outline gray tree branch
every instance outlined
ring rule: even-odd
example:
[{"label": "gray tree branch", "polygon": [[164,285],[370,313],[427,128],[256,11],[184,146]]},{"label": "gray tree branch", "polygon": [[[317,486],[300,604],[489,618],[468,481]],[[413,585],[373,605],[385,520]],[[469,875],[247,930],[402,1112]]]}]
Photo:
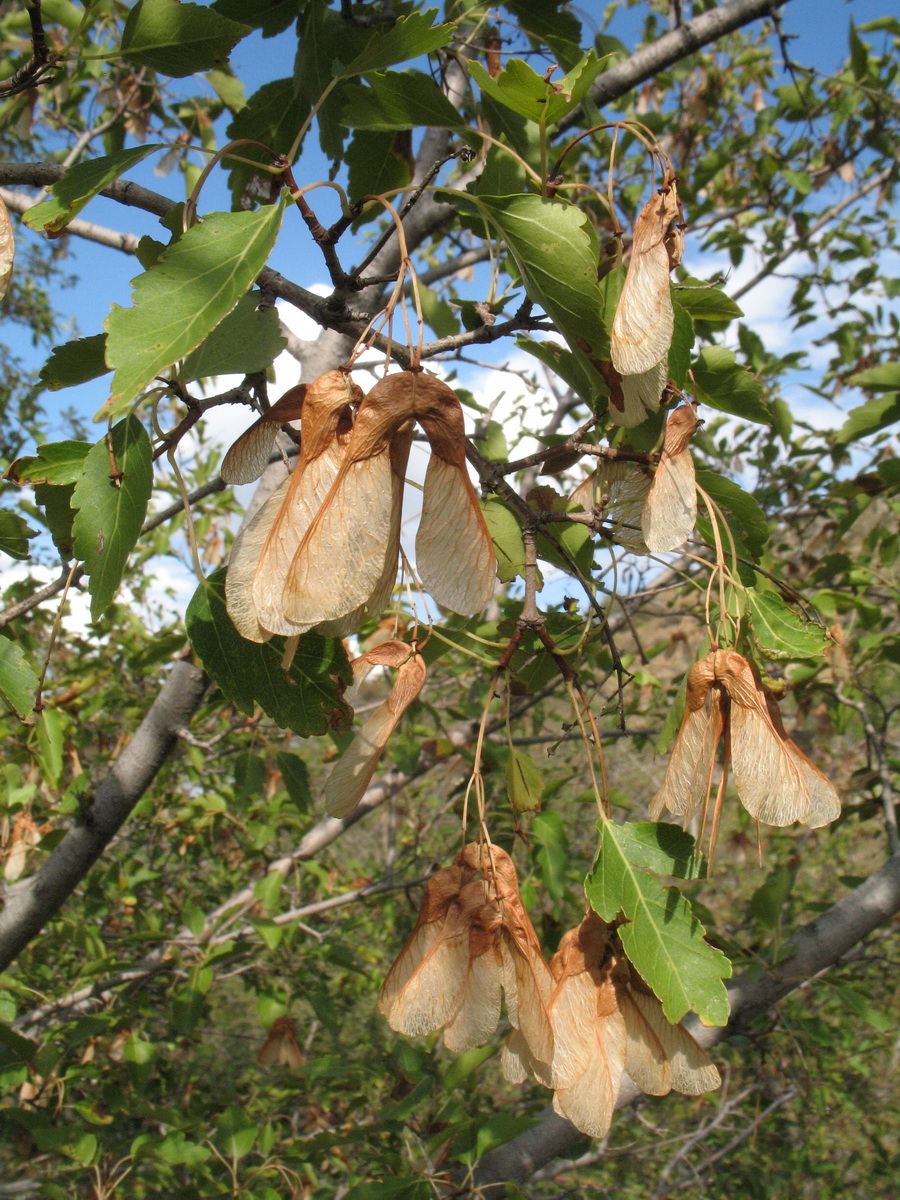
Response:
[{"label": "gray tree branch", "polygon": [[[760,977],[739,976],[728,988],[732,1014],[728,1025],[722,1028],[705,1027],[696,1022],[685,1022],[693,1035],[706,1049],[742,1030],[755,1015],[770,1007],[815,975],[836,964],[849,950],[900,911],[900,855],[895,855],[866,881],[809,924],[799,929],[785,946],[779,964]],[[483,1157],[470,1184],[473,1191],[505,1182],[523,1182],[552,1160],[567,1155],[585,1136],[549,1108],[539,1124]],[[642,1093],[626,1078],[617,1103],[617,1110],[631,1105]]]},{"label": "gray tree branch", "polygon": [[177,742],[177,730],[189,723],[208,685],[208,678],[195,665],[181,661],[175,663],[159,694],[135,734],[98,787],[83,812],[35,875],[8,889],[6,903],[0,915],[0,970],[6,969],[25,946],[55,914],[103,852],[162,767]]}]

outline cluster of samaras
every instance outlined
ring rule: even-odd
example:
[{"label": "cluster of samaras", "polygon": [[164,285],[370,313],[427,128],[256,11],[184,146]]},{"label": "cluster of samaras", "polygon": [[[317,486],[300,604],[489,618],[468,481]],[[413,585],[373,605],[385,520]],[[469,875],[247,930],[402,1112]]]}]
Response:
[{"label": "cluster of samaras", "polygon": [[673,1089],[693,1096],[719,1087],[719,1073],[707,1054],[681,1026],[665,1019],[662,1006],[625,957],[616,931],[591,911],[577,928],[566,933],[549,965],[543,957],[537,935],[521,901],[515,869],[509,856],[497,847],[472,842],[461,851],[452,866],[439,870],[426,884],[416,925],[382,987],[378,1008],[395,1031],[414,1036],[442,1031],[447,1048],[457,1053],[484,1044],[493,1035],[499,1021],[502,994],[512,1029],[502,1050],[502,1068],[508,1080],[519,1084],[529,1075],[554,1092],[554,1109],[591,1137],[601,1137],[608,1131],[624,1071],[647,1094],[664,1095]]},{"label": "cluster of samaras", "polygon": [[281,423],[302,417],[302,441],[297,467],[242,531],[233,548],[226,581],[227,610],[241,636],[259,643],[276,634],[293,637],[314,629],[326,636],[343,637],[355,631],[367,616],[380,616],[390,600],[398,570],[403,487],[414,422],[421,424],[431,446],[416,544],[416,571],[426,592],[442,607],[467,616],[484,609],[492,595],[496,566],[493,545],[467,472],[463,415],[458,397],[445,383],[420,369],[386,376],[364,396],[345,371],[334,370],[284,396],[230,449],[221,471],[226,482],[248,483],[262,474]]}]

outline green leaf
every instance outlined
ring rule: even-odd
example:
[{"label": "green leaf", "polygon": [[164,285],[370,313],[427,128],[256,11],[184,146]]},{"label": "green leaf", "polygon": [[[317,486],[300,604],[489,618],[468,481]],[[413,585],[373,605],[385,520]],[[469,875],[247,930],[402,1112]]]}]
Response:
[{"label": "green leaf", "polygon": [[628,822],[618,827],[618,838],[624,852],[632,865],[652,871],[659,875],[688,880],[703,878],[705,874],[705,866],[695,853],[696,843],[692,835],[674,824],[655,822]]},{"label": "green leaf", "polygon": [[693,321],[689,314],[675,306],[673,335],[668,357],[668,365],[669,375],[678,387],[685,388],[695,337]]},{"label": "green leaf", "polygon": [[743,315],[743,310],[729,297],[719,289],[693,277],[687,277],[673,288],[673,301],[676,306],[696,319],[719,323],[726,323]]},{"label": "green leaf", "polygon": [[287,341],[282,334],[277,310],[273,307],[259,309],[260,292],[253,291],[243,296],[234,310],[225,317],[194,351],[185,358],[182,374],[185,382],[206,378],[222,374],[246,374],[266,370],[285,347]]},{"label": "green leaf", "polygon": [[232,49],[238,41],[251,32],[250,26],[231,20],[212,10],[193,3],[181,3],[177,0],[139,0],[129,13],[122,35],[121,53],[127,60],[173,77],[178,78],[225,65]]},{"label": "green leaf", "polygon": [[427,127],[465,128],[466,124],[461,115],[433,80],[422,72],[409,70],[404,72],[382,72],[366,74],[366,87],[359,83],[349,83],[343,88],[344,105],[342,117],[344,123],[352,128],[389,132]]},{"label": "green leaf", "polygon": [[341,697],[342,687],[350,678],[346,655],[340,641],[308,633],[301,638],[290,671],[286,672],[280,667],[284,641],[278,638],[263,644],[252,643],[240,637],[227,615],[224,598],[225,569],[220,569],[212,574],[196,591],[188,606],[186,617],[187,632],[196,653],[227,699],[249,716],[257,705],[282,728],[289,728],[301,736],[322,735],[332,728],[349,728],[353,714]]},{"label": "green leaf", "polygon": [[763,401],[761,384],[751,373],[738,364],[734,352],[719,346],[704,347],[692,369],[697,387],[697,398],[702,403],[745,420],[766,425],[771,424],[771,415],[768,405]]},{"label": "green leaf", "polygon": [[91,449],[85,460],[83,473],[74,490],[70,506],[77,510],[73,526],[75,556],[83,560],[89,579],[92,619],[97,620],[113,600],[122,578],[129,555],[137,542],[146,513],[153,482],[151,443],[143,425],[135,416],[129,416],[118,424]]},{"label": "green leaf", "polygon": [[576,391],[582,384],[582,369],[572,352],[551,341],[538,342],[521,335],[516,337],[516,345],[536,358],[557,375],[569,387]]},{"label": "green leaf", "polygon": [[105,374],[110,370],[105,358],[107,337],[105,333],[74,340],[54,348],[40,371],[40,380],[50,390],[58,390],[88,382]]},{"label": "green leaf", "polygon": [[493,542],[498,564],[498,577],[501,582],[509,582],[521,574],[524,578],[525,562],[525,548],[521,526],[511,510],[498,499],[492,498],[481,502],[482,513]]},{"label": "green leaf", "polygon": [[126,408],[156,375],[189,353],[236,307],[264,266],[277,237],[285,206],[284,195],[280,203],[255,212],[213,213],[164,250],[155,267],[132,280],[134,307],[124,309],[114,304],[104,324],[108,334],[107,361],[116,370],[111,395],[98,416],[108,417]]},{"label": "green leaf", "polygon": [[73,526],[76,513],[71,504],[75,488],[74,484],[63,485],[37,484],[35,488],[35,500],[44,510],[45,520],[55,546],[64,560],[68,561],[74,556]]},{"label": "green leaf", "polygon": [[31,1062],[38,1050],[38,1045],[30,1039],[21,1035],[8,1025],[0,1021],[0,1044],[24,1062]]},{"label": "green leaf", "polygon": [[750,608],[749,618],[755,641],[762,655],[767,658],[790,659],[813,659],[821,661],[825,652],[826,638],[825,631],[821,626],[807,622],[790,608],[778,593],[773,591],[759,592],[753,587],[745,589]]},{"label": "green leaf", "polygon": [[51,186],[53,198],[38,205],[28,211],[23,220],[31,229],[53,235],[60,233],[97,193],[150,154],[167,147],[160,144],[149,144],[122,150],[108,156],[90,160],[71,167],[63,178]]},{"label": "green leaf", "polygon": [[209,6],[214,10],[231,19],[250,23],[262,29],[263,38],[269,38],[283,32],[296,18],[305,0],[217,0]]},{"label": "green leaf", "polygon": [[0,552],[4,553],[13,559],[24,560],[29,559],[29,539],[37,535],[38,531],[30,528],[25,520],[19,515],[8,510],[0,509]]},{"label": "green leaf", "polygon": [[93,1161],[98,1149],[98,1140],[94,1134],[86,1133],[79,1138],[71,1147],[71,1154],[82,1167],[89,1167]]},{"label": "green leaf", "polygon": [[77,441],[65,441],[40,445],[36,456],[27,456],[17,460],[10,466],[7,477],[12,483],[22,483],[63,485],[76,483],[82,475],[86,458],[92,447],[88,443]]},{"label": "green leaf", "polygon": [[538,847],[536,858],[541,871],[544,885],[553,899],[562,899],[567,893],[567,871],[570,860],[570,851],[565,826],[559,814],[553,811],[546,811],[538,814],[534,819],[531,829],[531,836]]},{"label": "green leaf", "polygon": [[232,1105],[220,1115],[217,1122],[218,1132],[222,1142],[222,1150],[230,1158],[238,1159],[244,1157],[252,1148],[257,1138],[258,1128],[256,1124],[251,1122],[241,1109]]},{"label": "green leaf", "polygon": [[544,787],[542,774],[530,756],[514,747],[509,750],[505,770],[508,794],[512,808],[516,814],[524,812],[536,812],[540,810]]},{"label": "green leaf", "polygon": [[310,787],[308,767],[302,758],[295,754],[286,752],[279,752],[276,759],[278,768],[281,773],[284,785],[291,800],[302,813],[310,810],[312,803],[312,796]]},{"label": "green leaf", "polygon": [[[287,153],[309,112],[309,105],[299,98],[294,78],[281,78],[265,84],[250,96],[246,104],[227,127],[226,134],[230,140],[255,139],[276,151]],[[230,163],[229,183],[235,207],[240,207],[244,191],[256,176],[270,180],[272,176],[261,168],[271,165],[271,159],[264,149],[251,145],[241,145],[240,159],[249,159],[259,163],[259,170],[245,162]]]},{"label": "green leaf", "polygon": [[765,515],[757,500],[733,481],[708,469],[696,468],[696,482],[726,514],[734,532],[739,535],[751,557],[757,560],[769,538],[769,525]]},{"label": "green leaf", "polygon": [[[628,825],[618,827],[608,820],[599,821],[600,849],[598,861],[585,883],[585,892],[593,908],[608,922],[624,916],[626,923],[618,928],[627,957],[661,1001],[666,1018],[674,1024],[692,1009],[706,1025],[723,1025],[728,1021],[729,1005],[722,979],[731,976],[731,964],[724,954],[704,942],[704,928],[692,913],[689,902],[675,888],[666,888],[643,868],[647,853],[645,835],[632,835]],[[681,859],[678,855],[668,860],[663,847],[659,848],[670,874],[675,874]]]},{"label": "green leaf", "polygon": [[606,390],[599,377],[596,362],[609,359],[609,336],[601,321],[602,300],[597,281],[598,245],[596,235],[586,216],[575,206],[566,201],[531,195],[500,197],[472,197],[445,192],[440,194],[464,212],[484,216],[504,240],[518,267],[530,298],[543,307],[569,345],[577,366],[579,391],[587,398]]},{"label": "green leaf", "polygon": [[776,867],[770,872],[765,881],[753,894],[750,901],[751,912],[761,925],[770,930],[778,927],[783,908],[791,893],[798,872],[783,864]]},{"label": "green leaf", "polygon": [[51,708],[43,708],[36,725],[38,760],[43,781],[52,788],[57,789],[61,781],[64,765],[63,755],[65,734],[70,724],[70,719],[63,710]]},{"label": "green leaf", "polygon": [[475,58],[468,63],[468,69],[483,93],[488,95],[497,103],[536,123],[550,127],[580,104],[594,80],[603,68],[604,62],[591,50],[563,77],[549,80],[520,59],[512,58],[495,80]]},{"label": "green leaf", "polygon": [[368,41],[345,66],[341,66],[337,74],[343,77],[381,71],[395,64],[430,53],[448,44],[456,28],[455,24],[432,25],[438,9],[431,9],[423,12],[412,12],[407,16],[399,18],[388,30],[373,32]]},{"label": "green leaf", "polygon": [[891,362],[867,369],[850,377],[849,383],[864,390],[879,391],[895,391],[900,390],[900,362]]},{"label": "green leaf", "polygon": [[900,393],[888,393],[873,398],[850,411],[846,420],[834,437],[836,444],[843,445],[867,436],[900,421]]},{"label": "green leaf", "polygon": [[[381,133],[367,132],[353,135],[346,148],[345,159],[348,171],[348,194],[351,198],[378,195],[406,186],[411,180],[413,165],[408,135],[404,133]],[[373,204],[364,213],[361,220],[369,220],[384,215],[380,205]]]},{"label": "green leaf", "polygon": [[5,636],[0,635],[0,696],[24,724],[30,725],[34,723],[34,699],[38,684],[38,679],[28,662],[20,646]]}]

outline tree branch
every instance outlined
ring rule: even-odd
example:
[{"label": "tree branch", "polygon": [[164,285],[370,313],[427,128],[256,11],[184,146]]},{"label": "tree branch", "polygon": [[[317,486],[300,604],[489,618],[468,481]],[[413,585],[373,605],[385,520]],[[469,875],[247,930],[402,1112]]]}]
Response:
[{"label": "tree branch", "polygon": [[[744,1029],[753,1016],[776,1003],[807,980],[837,963],[847,951],[900,911],[900,855],[895,855],[865,882],[817,918],[797,931],[782,950],[782,962],[763,976],[740,975],[728,988],[733,1015],[725,1028],[706,1028],[697,1022],[686,1022],[696,1040],[706,1048]],[[472,1179],[472,1192],[504,1182],[523,1182],[556,1157],[562,1157],[585,1137],[569,1123],[549,1109],[540,1124],[483,1157]],[[616,1106],[618,1110],[632,1104],[642,1094],[626,1077]]]},{"label": "tree branch", "polygon": [[176,662],[154,703],[131,740],[96,791],[89,805],[34,876],[8,889],[7,900],[0,917],[0,970],[6,969],[25,946],[55,914],[92,867],[158,773],[177,741],[177,730],[190,722],[208,686],[208,679],[200,669],[186,661]]}]

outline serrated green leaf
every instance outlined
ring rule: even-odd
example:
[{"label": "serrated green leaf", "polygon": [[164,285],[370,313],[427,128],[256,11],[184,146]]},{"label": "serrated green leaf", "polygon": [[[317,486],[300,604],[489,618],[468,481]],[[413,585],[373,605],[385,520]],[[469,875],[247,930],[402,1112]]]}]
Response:
[{"label": "serrated green leaf", "polygon": [[742,310],[732,299],[719,289],[693,277],[688,277],[673,287],[673,301],[676,306],[696,319],[721,323],[726,323],[744,315]]},{"label": "serrated green leaf", "polygon": [[695,335],[693,321],[690,315],[676,306],[674,310],[674,322],[673,335],[668,357],[668,368],[669,376],[679,388],[685,388],[690,367],[691,353],[695,340]]},{"label": "serrated green leaf", "polygon": [[585,882],[585,892],[593,908],[604,920],[612,922],[622,915],[626,921],[618,930],[627,956],[661,1001],[666,1018],[674,1024],[693,1009],[705,1025],[726,1025],[730,1006],[722,980],[731,976],[731,964],[725,955],[704,941],[704,928],[692,913],[689,902],[675,888],[667,888],[630,859],[634,840],[608,820],[599,821],[600,849],[597,863]]},{"label": "serrated green leaf", "polygon": [[754,638],[762,655],[768,658],[807,659],[823,660],[827,635],[822,627],[806,621],[789,607],[778,593],[773,591],[760,592],[751,587],[746,589],[746,596],[750,606],[749,618]]},{"label": "serrated green leaf", "polygon": [[891,392],[875,397],[850,411],[846,420],[834,437],[836,444],[844,445],[877,432],[900,421],[900,394]]},{"label": "serrated green leaf", "polygon": [[851,376],[849,382],[853,385],[865,390],[880,391],[900,391],[900,362],[891,362],[868,369]]},{"label": "serrated green leaf", "polygon": [[76,511],[73,527],[75,556],[82,560],[89,579],[92,619],[97,620],[113,600],[122,578],[129,555],[137,542],[146,513],[153,482],[151,443],[143,425],[135,416],[129,416],[118,424],[92,448],[85,459],[82,476],[76,484],[70,504]]},{"label": "serrated green leaf", "polygon": [[566,895],[568,886],[567,873],[570,860],[570,851],[565,826],[559,814],[553,810],[540,813],[535,817],[531,827],[531,835],[538,848],[536,858],[541,871],[544,885],[553,899],[560,899]]},{"label": "serrated green leaf", "polygon": [[508,582],[520,575],[524,576],[525,564],[525,546],[521,527],[515,516],[500,500],[492,498],[481,502],[482,513],[493,542],[498,564],[498,577],[501,582]]},{"label": "serrated green leaf", "polygon": [[215,0],[211,8],[234,20],[251,23],[261,29],[264,38],[269,38],[283,32],[297,17],[299,11],[303,6],[306,0]]},{"label": "serrated green leaf", "polygon": [[771,416],[768,405],[763,401],[761,384],[749,371],[739,365],[733,352],[720,346],[705,347],[692,368],[698,391],[697,398],[702,403],[745,420],[762,424],[771,424]]},{"label": "serrated green leaf", "polygon": [[733,481],[711,470],[696,468],[696,482],[726,514],[734,532],[738,533],[748,552],[754,559],[758,559],[769,537],[769,526],[765,515],[757,500]]},{"label": "serrated green leaf", "polygon": [[23,723],[30,725],[34,723],[34,699],[38,684],[37,676],[29,664],[21,647],[7,637],[0,635],[0,696]]},{"label": "serrated green leaf", "polygon": [[107,335],[103,333],[71,341],[54,348],[40,371],[40,379],[49,390],[58,390],[88,382],[105,374],[111,369],[106,362],[105,355]]},{"label": "serrated green leaf", "polygon": [[[410,156],[409,135],[371,132],[353,135],[346,148],[345,157],[348,173],[348,195],[353,198],[378,195],[406,186],[412,178],[413,163]],[[383,215],[381,205],[371,205],[361,217],[361,221],[370,220]]]},{"label": "serrated green leaf", "polygon": [[27,456],[16,460],[10,467],[6,476],[11,482],[19,484],[27,483],[61,485],[74,484],[81,478],[86,458],[92,447],[88,443],[77,441],[65,441],[40,445],[36,456]]},{"label": "serrated green leaf", "polygon": [[111,395],[97,417],[108,417],[127,407],[151,380],[177,360],[185,357],[235,308],[265,264],[277,237],[285,206],[284,195],[279,203],[254,212],[213,213],[167,248],[153,268],[132,280],[134,306],[127,309],[114,305],[104,324],[108,335],[107,360],[115,370]]},{"label": "serrated green leaf", "polygon": [[71,503],[75,488],[74,484],[62,485],[36,484],[35,489],[35,501],[43,508],[47,527],[55,545],[63,560],[69,561],[74,555],[73,528],[75,513]]},{"label": "serrated green leaf", "polygon": [[569,387],[575,390],[582,384],[582,371],[580,366],[572,352],[551,341],[537,342],[520,334],[516,339],[516,345],[537,359],[550,369]]},{"label": "serrated green leaf", "polygon": [[538,767],[527,753],[511,746],[506,764],[505,771],[508,795],[512,808],[516,814],[524,812],[536,812],[540,810],[544,788],[543,777]]},{"label": "serrated green leaf", "polygon": [[[309,112],[309,105],[298,96],[294,78],[282,78],[266,83],[250,96],[246,104],[227,127],[226,134],[230,140],[247,139],[256,140],[273,149],[287,153]],[[229,183],[235,207],[239,207],[243,191],[255,176],[272,177],[261,168],[271,165],[271,159],[264,149],[246,144],[241,146],[240,158],[259,162],[259,170],[244,162],[229,163]]]},{"label": "serrated green leaf", "polygon": [[280,667],[284,641],[278,638],[263,644],[252,643],[240,637],[227,615],[224,598],[225,569],[212,573],[197,590],[189,603],[185,618],[188,635],[205,668],[227,698],[246,714],[251,715],[257,705],[282,728],[289,728],[301,736],[322,735],[330,728],[349,728],[353,714],[342,698],[343,687],[350,679],[348,662],[341,641],[307,633],[301,638],[290,670],[286,672]]},{"label": "serrated green leaf", "polygon": [[605,390],[595,363],[609,358],[609,337],[600,317],[603,302],[597,282],[598,245],[596,235],[585,215],[575,206],[566,201],[531,195],[500,197],[470,197],[455,193],[441,193],[441,197],[453,203],[462,211],[483,216],[505,242],[517,265],[531,299],[543,307],[569,345],[578,370],[578,389],[587,399]]},{"label": "serrated green leaf", "polygon": [[495,101],[531,121],[550,127],[578,105],[587,93],[591,85],[605,65],[591,49],[564,77],[547,79],[522,60],[515,58],[509,60],[504,70],[494,79],[475,58],[468,63],[469,70],[481,90]]},{"label": "serrated green leaf", "polygon": [[696,843],[692,835],[675,825],[661,822],[627,822],[617,827],[618,838],[629,862],[636,866],[651,870],[659,875],[688,880],[705,877],[705,866],[695,853]]},{"label": "serrated green leaf", "polygon": [[431,9],[423,12],[413,12],[399,19],[386,31],[373,31],[368,40],[339,72],[343,77],[382,71],[391,66],[430,53],[448,44],[456,28],[455,24],[432,25],[438,9]]},{"label": "serrated green leaf", "polygon": [[25,520],[20,515],[5,509],[0,509],[0,551],[13,559],[22,560],[29,559],[29,539],[37,535],[38,531],[30,528]]},{"label": "serrated green leaf", "polygon": [[279,314],[274,307],[259,309],[259,292],[251,292],[241,298],[236,306],[184,361],[182,376],[185,382],[226,374],[246,374],[266,370],[285,347],[286,341],[281,331]]},{"label": "serrated green leaf", "polygon": [[349,83],[343,88],[344,107],[342,111],[342,122],[352,128],[388,132],[426,127],[465,128],[465,120],[430,76],[418,71],[367,73],[365,86],[357,82]]},{"label": "serrated green leaf", "polygon": [[312,796],[310,787],[308,766],[297,754],[285,752],[279,752],[276,759],[278,768],[281,773],[284,785],[291,800],[301,812],[308,811],[312,804]]},{"label": "serrated green leaf", "polygon": [[192,3],[182,3],[177,0],[139,0],[129,13],[122,35],[121,53],[129,61],[177,78],[225,65],[232,48],[251,31],[251,26],[230,20],[214,10]]},{"label": "serrated green leaf", "polygon": [[53,198],[37,205],[28,211],[23,220],[31,229],[52,235],[60,233],[97,193],[132,167],[155,151],[167,149],[161,144],[148,144],[119,151],[111,155],[80,163],[70,168],[62,179],[52,185]]}]

